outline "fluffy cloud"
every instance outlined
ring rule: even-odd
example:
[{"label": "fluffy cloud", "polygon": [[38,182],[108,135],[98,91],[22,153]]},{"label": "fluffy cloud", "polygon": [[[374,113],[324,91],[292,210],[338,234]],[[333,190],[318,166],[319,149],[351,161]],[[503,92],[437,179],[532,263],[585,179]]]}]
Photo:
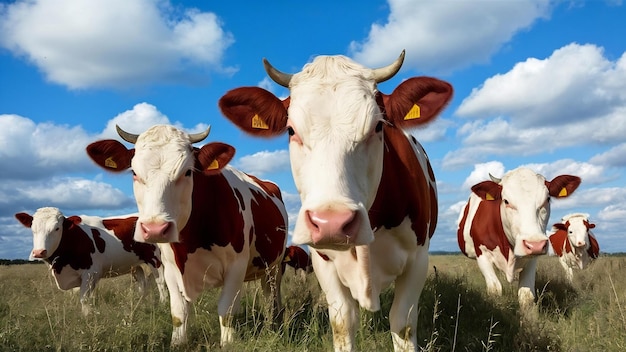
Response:
[{"label": "fluffy cloud", "polygon": [[277,150],[272,152],[268,151],[262,151],[254,154],[241,157],[236,163],[236,167],[247,173],[253,174],[258,177],[261,177],[269,173],[284,172],[290,172],[290,167],[289,154],[288,150]]},{"label": "fluffy cloud", "polygon": [[43,72],[49,81],[73,88],[111,87],[124,88],[155,83],[206,81],[208,70],[229,71],[233,69],[220,67],[223,51],[234,42],[232,34],[224,31],[217,15],[190,9],[179,12],[166,1],[136,0],[95,0],[86,2],[81,0],[34,0],[30,1],[18,1],[0,8],[0,44],[17,55],[23,55]]},{"label": "fluffy cloud", "polygon": [[[390,13],[385,24],[372,24],[368,37],[362,42],[352,42],[350,48],[356,60],[372,67],[386,65],[394,60],[403,48],[408,52],[405,65],[414,67],[420,70],[429,70],[446,71],[466,66],[473,63],[485,63],[505,43],[509,41],[516,33],[529,27],[539,19],[548,17],[552,9],[549,0],[532,0],[495,2],[455,1],[452,7],[449,2],[441,1],[389,0]],[[471,28],[472,35],[468,35],[468,28]]]},{"label": "fluffy cloud", "polygon": [[[462,149],[451,151],[445,156],[442,164],[444,168],[454,169],[483,161],[491,156],[534,155],[572,146],[621,144],[626,133],[626,121],[623,117],[626,111],[626,54],[613,63],[604,57],[602,48],[591,45],[571,44],[557,50],[548,58],[541,60],[531,58],[516,65],[511,71],[487,79],[482,86],[475,89],[460,105],[455,115],[472,119],[456,130],[464,145]],[[612,154],[603,156],[615,160],[619,158]]]}]

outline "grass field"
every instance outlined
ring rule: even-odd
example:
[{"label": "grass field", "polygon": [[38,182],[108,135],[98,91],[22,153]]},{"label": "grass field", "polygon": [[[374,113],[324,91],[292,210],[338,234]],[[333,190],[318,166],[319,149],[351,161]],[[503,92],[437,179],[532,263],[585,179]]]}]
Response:
[{"label": "grass field", "polygon": [[[269,329],[263,317],[265,303],[258,283],[248,283],[244,288],[241,311],[238,317],[238,336],[233,344],[225,348],[219,348],[219,326],[216,311],[217,290],[206,291],[192,307],[188,345],[170,350],[171,323],[168,304],[160,304],[156,290],[142,300],[129,277],[102,280],[95,296],[95,314],[82,317],[77,293],[58,291],[44,264],[0,265],[0,351],[7,351],[248,351],[332,351],[332,340],[324,298],[312,273],[304,280],[289,268],[283,282],[284,322],[277,330]],[[518,315],[516,282],[511,286],[503,280],[504,295],[496,298],[486,296],[483,279],[475,262],[460,255],[432,255],[430,261],[429,275],[420,303],[418,342],[425,351],[626,351],[626,256],[601,256],[589,269],[575,274],[576,282],[572,285],[566,282],[562,269],[554,257],[540,258],[537,279],[539,295],[536,314]],[[360,329],[357,336],[358,351],[392,351],[386,316],[394,293],[389,289],[383,293],[381,312],[362,312]]]}]

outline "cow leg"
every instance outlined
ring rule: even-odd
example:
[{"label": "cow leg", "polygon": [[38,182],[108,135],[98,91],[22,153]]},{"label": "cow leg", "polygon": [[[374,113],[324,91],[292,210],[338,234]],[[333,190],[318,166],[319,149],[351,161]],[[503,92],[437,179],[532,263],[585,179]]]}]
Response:
[{"label": "cow leg", "polygon": [[132,277],[137,284],[142,298],[146,296],[147,292],[148,292],[147,287],[146,273],[144,273],[144,271],[141,265],[137,265],[137,266],[132,267],[131,271]]},{"label": "cow leg", "polygon": [[572,283],[573,281],[573,271],[569,264],[564,259],[564,257],[562,257],[558,259],[565,272],[568,282]]},{"label": "cow leg", "polygon": [[245,277],[247,266],[247,261],[241,260],[237,260],[230,266],[225,274],[224,283],[218,301],[218,311],[221,333],[221,345],[223,346],[233,341],[234,333],[233,317],[238,312],[240,303],[241,290]]},{"label": "cow leg", "polygon": [[[187,328],[189,307],[190,303],[185,299],[182,293],[182,289],[178,285],[176,264],[168,263],[164,268],[165,280],[169,292],[170,302],[170,308],[173,327],[171,345],[175,346],[183,344],[187,342],[187,336],[186,332]],[[174,268],[170,268],[171,264]]]},{"label": "cow leg", "polygon": [[151,266],[150,265],[152,275],[153,275],[159,294],[159,300],[161,303],[165,303],[167,299],[167,291],[164,274],[163,266],[162,264],[159,268],[155,268]]},{"label": "cow leg", "polygon": [[518,297],[519,303],[521,308],[526,308],[534,306],[535,294],[535,278],[536,274],[537,258],[532,258],[527,261],[519,275],[519,280]]},{"label": "cow leg", "polygon": [[80,295],[80,299],[82,314],[85,316],[89,315],[91,310],[91,300],[96,283],[99,279],[99,275],[94,272],[84,272],[81,278]]},{"label": "cow leg", "polygon": [[280,325],[280,321],[282,316],[282,301],[280,292],[280,288],[282,279],[282,270],[279,264],[266,269],[266,273],[261,279],[261,283],[264,294],[267,300],[271,302],[270,313],[268,316],[272,317],[271,324],[273,329],[277,329]]},{"label": "cow leg", "polygon": [[329,315],[333,336],[333,344],[336,352],[353,351],[354,347],[356,328],[359,322],[358,318],[359,308],[357,302],[353,298],[348,288],[341,284],[334,265],[331,261],[326,261],[311,248],[311,253],[312,264],[320,286],[325,294],[328,305]]},{"label": "cow leg", "polygon": [[498,296],[502,296],[502,286],[497,276],[492,263],[490,256],[486,255],[484,253],[476,259],[480,270],[485,278],[487,289],[488,294]]},{"label": "cow leg", "polygon": [[394,347],[394,351],[416,351],[417,343],[418,303],[426,281],[429,259],[427,246],[419,246],[413,257],[407,262],[405,271],[395,280],[394,298],[389,314],[390,328]]}]

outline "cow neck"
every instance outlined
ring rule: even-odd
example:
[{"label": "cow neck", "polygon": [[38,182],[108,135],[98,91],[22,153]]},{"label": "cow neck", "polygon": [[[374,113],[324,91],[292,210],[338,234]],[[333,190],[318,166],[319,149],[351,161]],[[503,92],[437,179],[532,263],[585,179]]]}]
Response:
[{"label": "cow neck", "polygon": [[188,221],[184,228],[180,230],[179,243],[170,243],[175,255],[178,268],[184,273],[184,264],[187,260],[188,254],[202,248],[210,251],[213,246],[225,247],[230,243],[236,252],[240,253],[244,246],[244,236],[232,236],[243,232],[244,226],[241,209],[246,208],[241,193],[230,185],[223,173],[229,171],[225,168],[221,173],[208,176],[198,172],[193,174],[194,182],[192,197],[192,210]]},{"label": "cow neck", "polygon": [[56,275],[60,274],[63,268],[68,264],[73,270],[87,269],[91,267],[93,263],[91,253],[95,253],[96,249],[93,241],[78,225],[74,224],[69,220],[65,218],[63,233],[59,245],[52,255],[46,259],[47,263],[51,265]]},{"label": "cow neck", "polygon": [[[383,226],[388,229],[399,226],[408,215],[411,221],[411,227],[416,235],[418,245],[424,245],[427,235],[431,237],[434,230],[437,213],[436,197],[432,199],[435,195],[428,182],[418,160],[411,143],[402,130],[394,126],[384,125],[384,134],[383,170],[376,197],[369,211],[370,222],[373,229],[378,229]],[[429,234],[429,223],[432,224]]]}]

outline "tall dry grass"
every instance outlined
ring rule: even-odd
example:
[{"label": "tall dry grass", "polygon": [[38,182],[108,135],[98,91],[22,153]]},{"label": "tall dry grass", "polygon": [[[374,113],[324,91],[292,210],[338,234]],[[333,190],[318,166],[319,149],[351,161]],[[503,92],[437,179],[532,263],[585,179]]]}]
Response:
[{"label": "tall dry grass", "polygon": [[[95,314],[85,317],[81,316],[77,293],[59,291],[43,265],[25,264],[0,267],[0,351],[214,351],[332,351],[332,340],[324,298],[312,273],[304,281],[289,268],[283,282],[284,322],[278,329],[270,329],[264,317],[266,303],[258,283],[246,283],[242,296],[241,313],[237,316],[238,334],[235,343],[225,348],[219,348],[219,326],[216,311],[217,290],[206,291],[193,305],[188,344],[175,349],[170,349],[171,322],[168,305],[159,303],[156,289],[143,300],[128,276],[101,281],[94,298]],[[537,278],[538,298],[535,314],[519,314],[516,287],[505,283],[503,297],[490,297],[485,294],[484,281],[475,262],[460,255],[433,255],[431,259],[428,279],[420,302],[418,341],[423,351],[626,351],[626,345],[626,257],[602,257],[587,270],[575,274],[575,284],[568,283],[555,257],[540,258]],[[356,349],[362,351],[392,351],[387,315],[393,295],[390,289],[383,293],[381,311],[373,313],[362,311]]]}]

